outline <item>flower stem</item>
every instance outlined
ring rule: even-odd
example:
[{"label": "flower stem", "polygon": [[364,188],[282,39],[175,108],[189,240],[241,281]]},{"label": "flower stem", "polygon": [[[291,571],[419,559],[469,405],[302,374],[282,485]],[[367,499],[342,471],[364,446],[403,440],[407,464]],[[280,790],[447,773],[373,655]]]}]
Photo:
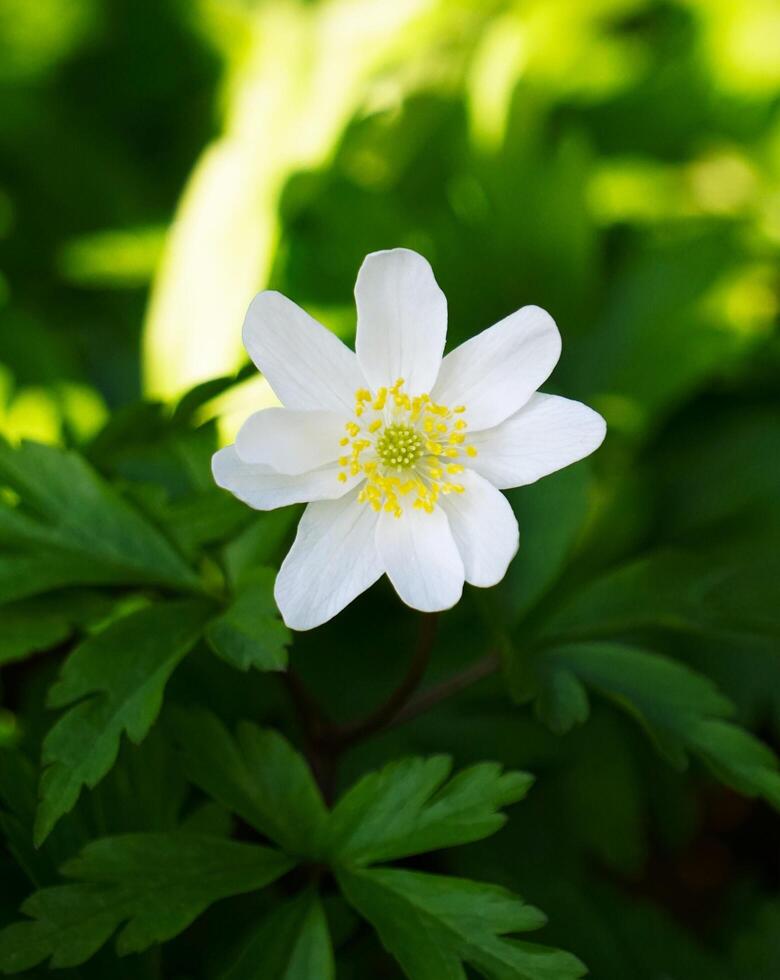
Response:
[{"label": "flower stem", "polygon": [[490,652],[461,671],[421,692],[418,696],[409,700],[384,727],[391,728],[409,721],[426,712],[448,698],[457,694],[480,680],[497,672],[500,668],[501,663],[499,655],[495,652]]},{"label": "flower stem", "polygon": [[350,746],[390,726],[407,704],[419,685],[427,669],[435,641],[439,614],[422,614],[418,639],[415,651],[406,674],[400,683],[385,701],[363,718],[335,729],[331,734],[338,752],[342,752]]},{"label": "flower stem", "polygon": [[435,642],[439,614],[422,614],[417,645],[405,676],[384,702],[364,717],[340,726],[330,719],[293,668],[287,671],[285,679],[290,696],[299,718],[305,739],[307,756],[313,773],[328,805],[333,801],[339,759],[344,752],[360,741],[409,721],[482,679],[498,671],[501,662],[498,653],[490,652],[463,670],[415,695],[427,669]]}]

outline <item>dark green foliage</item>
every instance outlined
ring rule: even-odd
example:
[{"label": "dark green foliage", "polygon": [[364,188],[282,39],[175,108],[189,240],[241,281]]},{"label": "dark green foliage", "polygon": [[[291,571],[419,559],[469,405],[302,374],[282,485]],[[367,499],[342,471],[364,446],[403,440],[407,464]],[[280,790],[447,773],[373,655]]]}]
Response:
[{"label": "dark green foliage", "polygon": [[303,856],[317,855],[320,847],[320,837],[326,818],[326,811],[318,789],[305,762],[280,733],[245,723],[240,724],[235,740],[212,714],[200,710],[174,713],[173,727],[182,748],[185,767],[190,779],[222,805],[231,810],[262,834],[267,836],[289,852]]},{"label": "dark green foliage", "polygon": [[36,822],[35,838],[38,844],[45,838],[58,818],[73,806],[83,785],[92,787],[103,777],[115,760],[123,731],[136,743],[143,739],[156,719],[162,702],[165,685],[172,671],[197,640],[207,619],[213,610],[211,604],[196,599],[150,605],[117,620],[76,648],[64,664],[59,680],[50,690],[49,703],[56,708],[72,705],[53,727],[44,740],[42,756],[41,801]]},{"label": "dark green foliage", "polygon": [[321,903],[314,892],[303,892],[300,896],[286,903],[282,903],[256,925],[231,959],[226,971],[219,974],[219,980],[256,980],[259,962],[267,980],[307,980],[314,977],[323,980],[333,980],[335,974],[330,935]]},{"label": "dark green foliage", "polygon": [[470,767],[449,780],[453,761],[444,755],[425,759],[410,758],[391,763],[378,772],[367,775],[339,800],[329,820],[326,849],[341,862],[358,866],[405,857],[476,840],[496,832],[507,819],[500,808],[522,799],[534,780],[525,773],[503,773],[500,764],[487,763]]},{"label": "dark green foliage", "polygon": [[546,921],[538,910],[500,888],[454,878],[444,879],[416,872],[381,869],[377,870],[340,872],[339,881],[349,901],[377,930],[384,945],[400,963],[409,980],[465,979],[463,963],[471,964],[482,976],[495,980],[510,978],[514,980],[575,980],[585,974],[585,968],[571,955],[506,937],[510,934],[538,928]]},{"label": "dark green foliage", "polygon": [[70,590],[64,592],[26,599],[0,606],[0,664],[12,662],[51,648],[68,639],[77,627],[84,628],[98,622],[110,612],[113,604],[111,598],[100,593],[83,590]]},{"label": "dark green foliage", "polygon": [[25,902],[21,910],[34,921],[11,926],[0,935],[0,968],[9,973],[24,970],[51,956],[52,966],[73,966],[84,962],[100,948],[119,926],[125,923],[117,939],[117,951],[121,954],[141,951],[152,944],[170,939],[189,925],[208,906],[218,899],[264,887],[291,869],[292,862],[271,849],[203,836],[146,834],[107,838],[89,845],[79,856],[65,864],[61,872],[79,883],[52,887],[38,892]]},{"label": "dark green foliage", "polygon": [[279,619],[273,597],[273,583],[275,575],[271,569],[256,569],[253,579],[242,587],[225,613],[211,622],[206,632],[207,641],[215,653],[233,666],[243,670],[255,667],[261,670],[282,670],[287,664],[286,648],[290,641],[290,632]]},{"label": "dark green foliage", "polygon": [[197,589],[198,579],[158,531],[145,521],[77,455],[27,441],[16,450],[0,442],[0,483],[20,496],[21,507],[0,506],[0,541],[7,550],[0,565],[0,599],[7,601],[42,592],[57,586],[108,583],[161,585],[184,589]]},{"label": "dark green foliage", "polygon": [[638,720],[673,764],[684,767],[688,751],[701,756],[727,784],[748,795],[762,795],[780,810],[780,764],[772,752],[756,738],[723,718],[732,713],[732,706],[710,680],[667,658],[636,648],[614,643],[593,644],[582,643],[549,649],[539,656],[543,675],[539,706],[540,715],[556,731],[565,733],[573,724],[585,721],[588,713],[587,698],[583,684],[609,697]]},{"label": "dark green foliage", "polygon": [[[219,802],[280,846],[289,857],[267,848],[193,834],[140,834],[96,840],[62,867],[62,874],[79,882],[42,889],[25,901],[21,908],[34,922],[13,924],[0,934],[0,969],[15,973],[51,956],[53,966],[77,965],[92,956],[122,922],[128,921],[116,941],[120,956],[172,938],[217,899],[264,887],[293,867],[301,857],[331,865],[349,902],[376,927],[383,942],[416,979],[439,963],[456,970],[461,959],[477,966],[487,976],[565,980],[582,975],[575,957],[532,944],[497,939],[500,934],[539,928],[545,918],[504,890],[456,879],[386,870],[367,872],[359,866],[486,838],[506,821],[498,809],[523,797],[531,778],[519,773],[503,774],[495,763],[473,766],[446,782],[452,763],[445,757],[409,758],[365,777],[328,813],[305,762],[278,733],[243,724],[234,741],[214,717],[199,711],[177,711],[173,723],[182,744],[191,778]],[[271,977],[333,976],[331,940],[318,898],[307,892],[275,910],[254,929],[234,955],[225,977],[246,977],[260,955]],[[402,936],[421,928],[431,933],[430,947],[409,954]],[[458,936],[472,919],[471,931]]]}]

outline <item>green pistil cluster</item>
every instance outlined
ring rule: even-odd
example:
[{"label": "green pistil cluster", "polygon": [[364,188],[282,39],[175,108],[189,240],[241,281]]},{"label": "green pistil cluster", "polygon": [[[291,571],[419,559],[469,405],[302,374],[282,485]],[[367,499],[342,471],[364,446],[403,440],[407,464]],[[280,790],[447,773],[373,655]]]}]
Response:
[{"label": "green pistil cluster", "polygon": [[401,424],[387,426],[377,441],[375,446],[377,454],[384,464],[391,467],[404,468],[409,468],[422,456],[424,451],[423,440],[419,432],[410,426]]}]

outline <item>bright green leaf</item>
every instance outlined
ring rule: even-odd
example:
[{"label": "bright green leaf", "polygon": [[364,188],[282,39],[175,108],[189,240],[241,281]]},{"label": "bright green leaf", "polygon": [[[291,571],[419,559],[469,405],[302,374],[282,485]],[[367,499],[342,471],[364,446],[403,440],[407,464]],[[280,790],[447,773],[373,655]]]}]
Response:
[{"label": "bright green leaf", "polygon": [[490,980],[575,980],[585,974],[584,966],[570,953],[506,937],[511,934],[540,928],[546,920],[543,914],[502,888],[460,879],[392,869],[338,872],[339,884],[352,906],[373,925],[386,949],[396,958],[409,980],[466,980],[465,963]]},{"label": "bright green leaf", "polygon": [[144,738],[158,714],[167,680],[176,666],[198,639],[213,608],[209,603],[196,600],[180,600],[148,606],[113,622],[103,631],[90,637],[71,654],[63,666],[60,678],[50,691],[50,702],[55,708],[77,703],[58,720],[46,737],[43,747],[44,771],[41,778],[40,803],[35,826],[35,838],[39,844],[48,834],[59,818],[75,804],[82,786],[94,787],[115,762],[122,731],[136,744]]},{"label": "bright green leaf", "polygon": [[366,775],[340,799],[331,815],[328,832],[328,852],[335,861],[350,865],[361,865],[398,858],[479,840],[496,832],[507,821],[500,809],[522,798],[531,786],[532,777],[524,773],[504,773],[499,763],[482,763],[463,770],[447,782],[453,763],[447,755],[426,758],[409,758],[392,762],[379,771]]},{"label": "bright green leaf", "polygon": [[0,967],[6,974],[26,970],[51,957],[51,967],[76,966],[91,957],[122,923],[126,923],[116,941],[119,955],[140,951],[177,935],[217,899],[262,888],[290,870],[294,862],[269,848],[198,835],[135,834],[101,839],[90,844],[61,870],[68,877],[78,879],[78,883],[45,888],[33,894],[21,908],[32,921],[16,923],[0,932]]}]

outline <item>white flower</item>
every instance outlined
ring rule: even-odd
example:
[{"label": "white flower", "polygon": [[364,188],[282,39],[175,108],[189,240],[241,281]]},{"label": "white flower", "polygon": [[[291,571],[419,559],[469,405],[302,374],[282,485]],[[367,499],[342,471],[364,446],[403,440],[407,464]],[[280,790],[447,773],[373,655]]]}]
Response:
[{"label": "white flower", "polygon": [[275,597],[287,626],[303,631],[326,622],[386,573],[404,603],[425,612],[450,608],[460,599],[464,581],[483,588],[500,582],[518,547],[518,524],[501,489],[529,484],[595,451],[607,430],[602,417],[578,401],[536,392],[558,361],[562,342],[553,319],[539,307],[525,306],[443,357],[448,308],[427,261],[411,250],[396,249],[368,254],[359,272],[355,289],[358,320],[355,353],[289,299],[274,291],[261,292],[251,303],[243,329],[244,346],[285,407],[264,409],[249,417],[232,445],[214,454],[213,471],[216,482],[255,509],[268,510],[296,502],[309,502],[276,580]]}]

